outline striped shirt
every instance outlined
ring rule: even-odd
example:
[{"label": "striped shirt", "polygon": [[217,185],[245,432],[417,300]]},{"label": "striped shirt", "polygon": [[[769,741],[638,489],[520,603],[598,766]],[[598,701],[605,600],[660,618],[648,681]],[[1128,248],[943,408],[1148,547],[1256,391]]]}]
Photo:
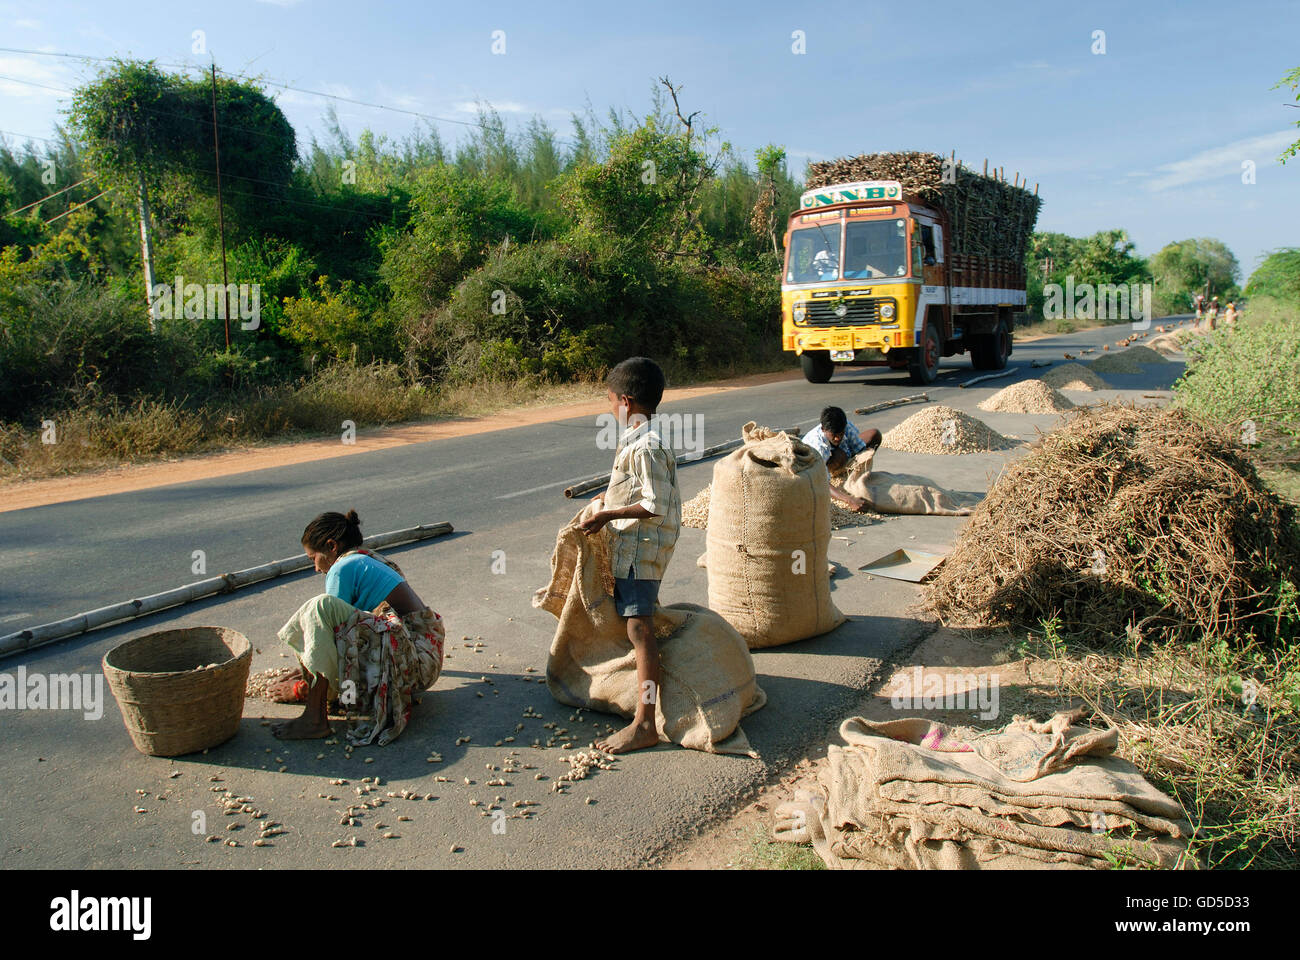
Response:
[{"label": "striped shirt", "polygon": [[680,532],[681,508],[675,456],[646,421],[624,431],[615,458],[609,485],[603,496],[604,509],[614,509],[639,504],[656,516],[642,519],[627,518],[610,521],[612,573],[617,578],[626,578],[634,568],[636,579],[661,580]]}]

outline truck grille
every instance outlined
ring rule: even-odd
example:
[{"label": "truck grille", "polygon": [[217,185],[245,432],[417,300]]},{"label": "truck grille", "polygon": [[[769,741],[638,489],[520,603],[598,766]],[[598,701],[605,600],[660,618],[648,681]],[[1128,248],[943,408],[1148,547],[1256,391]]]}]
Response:
[{"label": "truck grille", "polygon": [[836,315],[830,302],[822,301],[807,301],[807,312],[803,324],[819,326],[856,325],[879,322],[879,311],[881,300],[876,298],[862,298],[851,300],[846,300],[847,312],[843,318]]}]

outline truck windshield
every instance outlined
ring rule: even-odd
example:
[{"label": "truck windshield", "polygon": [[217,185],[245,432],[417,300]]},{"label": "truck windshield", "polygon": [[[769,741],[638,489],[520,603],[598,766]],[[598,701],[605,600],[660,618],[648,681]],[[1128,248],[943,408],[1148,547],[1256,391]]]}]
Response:
[{"label": "truck windshield", "polygon": [[788,256],[786,283],[804,283],[839,279],[840,238],[841,222],[832,219],[825,224],[801,228],[792,232]]},{"label": "truck windshield", "polygon": [[861,220],[848,222],[846,233],[846,250],[844,260],[844,278],[851,279],[894,277],[906,276],[907,270],[906,221],[901,219],[883,220]]}]

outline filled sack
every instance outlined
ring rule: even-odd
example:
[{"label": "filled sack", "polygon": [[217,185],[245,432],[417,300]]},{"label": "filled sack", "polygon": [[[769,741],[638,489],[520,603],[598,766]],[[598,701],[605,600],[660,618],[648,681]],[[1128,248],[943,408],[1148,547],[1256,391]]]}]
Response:
[{"label": "filled sack", "polygon": [[749,423],[743,429],[744,444],[716,464],[713,473],[706,540],[709,605],[742,634],[751,649],[780,645],[823,634],[846,620],[831,600],[828,554],[831,533],[829,479],[824,461],[817,452],[793,436]]}]

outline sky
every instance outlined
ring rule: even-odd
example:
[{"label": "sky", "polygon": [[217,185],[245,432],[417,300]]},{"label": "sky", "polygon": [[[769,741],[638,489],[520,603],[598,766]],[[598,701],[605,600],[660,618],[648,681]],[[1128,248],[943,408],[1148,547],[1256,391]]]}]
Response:
[{"label": "sky", "polygon": [[[980,170],[985,159],[1038,185],[1044,202],[1037,229],[1084,236],[1103,229],[1124,228],[1145,257],[1172,241],[1207,236],[1225,241],[1241,263],[1244,280],[1269,250],[1300,245],[1300,156],[1283,166],[1276,158],[1300,133],[1294,91],[1270,88],[1300,63],[1300,3],[1296,0],[1075,2],[773,3],[654,2],[428,3],[343,0],[227,0],[221,3],[0,2],[0,82],[0,130],[12,146],[29,136],[51,137],[69,102],[65,92],[94,77],[100,64],[9,50],[146,59],[259,77],[301,90],[269,89],[297,131],[300,148],[324,132],[323,114],[331,103],[352,136],[367,127],[400,140],[422,121],[403,110],[439,117],[433,124],[450,145],[463,136],[480,100],[492,103],[513,130],[537,115],[566,137],[572,115],[591,105],[600,117],[612,106],[644,114],[660,75],[681,86],[684,110],[697,111],[746,159],[768,142],[784,146],[796,177],[808,161],[867,152],[918,149],[950,154]],[[301,91],[321,92],[396,109],[333,101]]]}]

